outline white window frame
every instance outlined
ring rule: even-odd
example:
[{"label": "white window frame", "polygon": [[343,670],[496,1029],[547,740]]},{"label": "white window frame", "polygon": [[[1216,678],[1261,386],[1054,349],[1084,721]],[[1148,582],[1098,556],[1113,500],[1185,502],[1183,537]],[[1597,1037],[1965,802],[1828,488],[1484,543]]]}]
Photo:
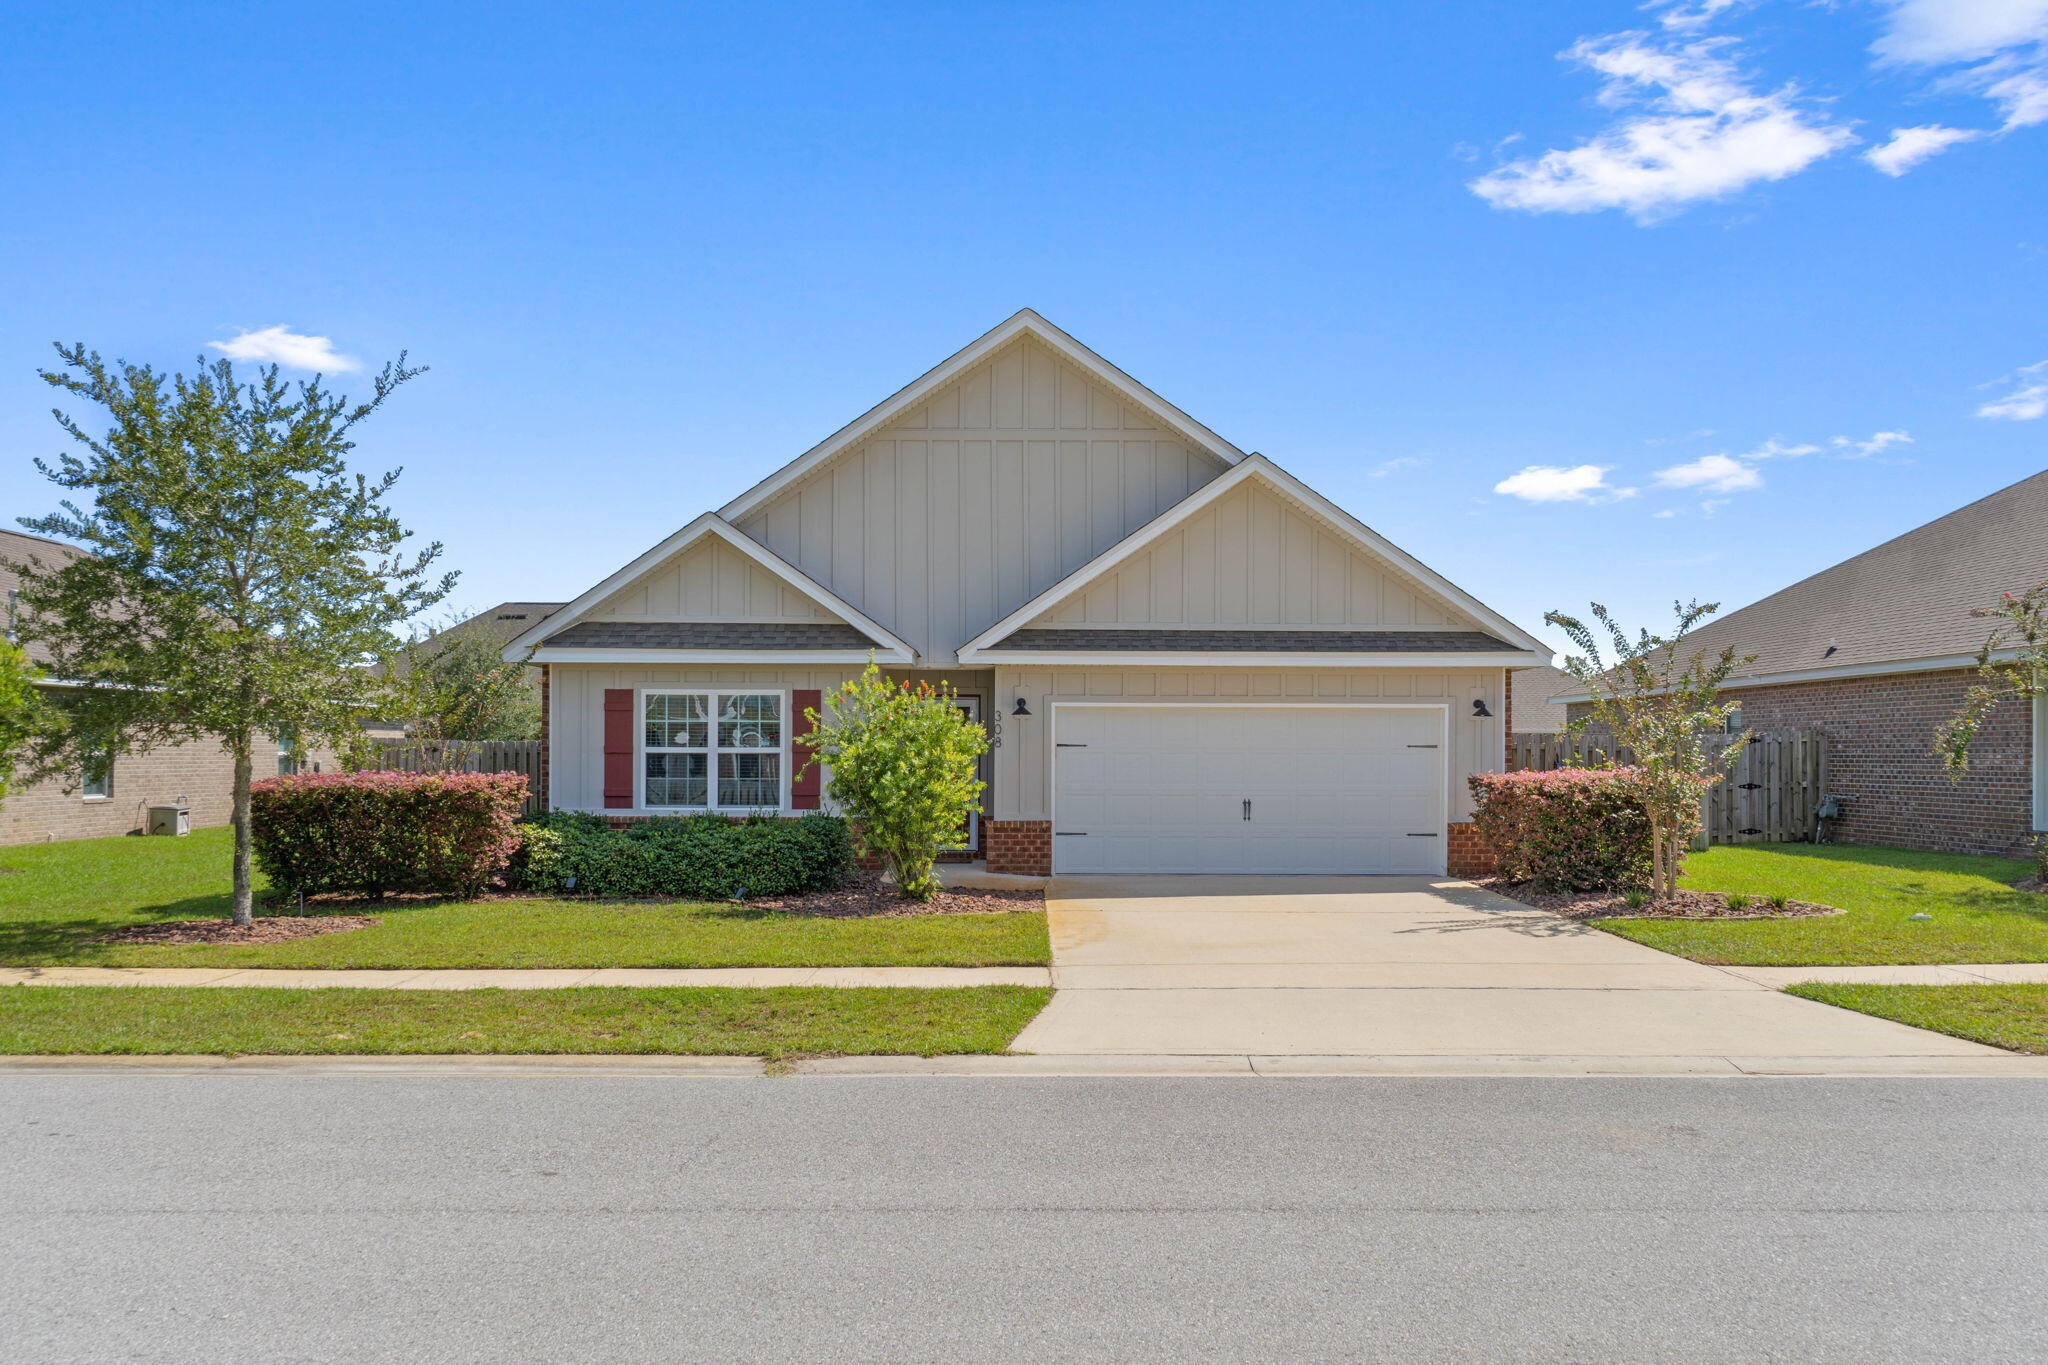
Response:
[{"label": "white window frame", "polygon": [[[635,806],[638,810],[666,813],[690,813],[745,814],[760,811],[788,813],[791,785],[791,691],[785,688],[736,686],[709,688],[646,688],[635,691]],[[651,806],[647,800],[647,758],[650,752],[680,752],[674,750],[650,749],[646,742],[646,699],[657,696],[699,696],[707,699],[707,804],[699,806]],[[762,749],[720,749],[717,744],[717,716],[719,699],[732,696],[773,696],[777,698],[780,730],[777,800],[771,805],[718,805],[718,758],[721,753],[765,753]]]},{"label": "white window frame", "polygon": [[93,761],[90,755],[81,769],[79,793],[81,800],[91,803],[112,800],[114,788],[114,756],[110,751],[104,753],[101,761],[102,771],[100,782],[102,789],[98,791],[91,790]]},{"label": "white window frame", "polygon": [[2048,832],[2048,694],[2033,697],[2032,716],[2032,823],[2035,832]]}]

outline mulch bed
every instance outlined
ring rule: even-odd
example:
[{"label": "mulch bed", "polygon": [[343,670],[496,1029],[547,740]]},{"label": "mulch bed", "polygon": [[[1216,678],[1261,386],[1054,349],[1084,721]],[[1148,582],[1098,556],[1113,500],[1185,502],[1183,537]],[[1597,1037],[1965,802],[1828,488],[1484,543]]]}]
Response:
[{"label": "mulch bed", "polygon": [[380,921],[374,916],[259,916],[252,925],[238,926],[225,919],[168,921],[133,925],[91,940],[96,943],[173,945],[182,944],[257,944],[274,943],[376,926]]},{"label": "mulch bed", "polygon": [[2023,879],[2011,885],[2017,891],[2041,894],[2048,894],[2048,878],[2036,876]]},{"label": "mulch bed", "polygon": [[1617,892],[1552,893],[1534,891],[1529,885],[1484,881],[1477,883],[1498,894],[1566,918],[1585,919],[1617,917],[1688,920],[1756,920],[1806,918],[1843,914],[1838,908],[1794,900],[1781,910],[1753,897],[1742,910],[1730,909],[1724,893],[1682,890],[1663,900],[1648,903],[1640,908],[1630,908]]},{"label": "mulch bed", "polygon": [[1015,912],[1042,909],[1045,894],[1039,889],[942,888],[931,901],[923,903],[904,900],[892,884],[885,884],[877,872],[857,872],[847,885],[837,890],[789,897],[750,899],[744,904],[796,914],[826,917],[876,917]]}]

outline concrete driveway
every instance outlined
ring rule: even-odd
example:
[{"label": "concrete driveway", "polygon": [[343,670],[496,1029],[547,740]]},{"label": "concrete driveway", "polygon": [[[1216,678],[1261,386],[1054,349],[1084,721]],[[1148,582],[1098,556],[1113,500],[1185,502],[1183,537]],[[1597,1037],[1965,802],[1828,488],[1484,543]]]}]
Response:
[{"label": "concrete driveway", "polygon": [[1146,877],[1056,878],[1047,894],[1058,995],[1013,1045],[1022,1052],[1303,1056],[1731,1057],[1758,1058],[2004,1056],[1996,1049],[1791,997],[1735,973],[1671,956],[1453,880],[1409,877]]}]

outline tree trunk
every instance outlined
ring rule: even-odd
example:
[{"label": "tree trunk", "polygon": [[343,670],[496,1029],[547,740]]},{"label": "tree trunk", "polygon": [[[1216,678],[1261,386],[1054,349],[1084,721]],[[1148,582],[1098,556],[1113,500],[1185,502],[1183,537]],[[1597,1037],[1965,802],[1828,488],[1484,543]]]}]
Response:
[{"label": "tree trunk", "polygon": [[1653,861],[1652,890],[1653,900],[1663,900],[1670,893],[1670,883],[1667,870],[1668,854],[1668,841],[1660,821],[1653,816],[1651,820],[1652,857]]},{"label": "tree trunk", "polygon": [[232,922],[240,927],[253,924],[253,901],[251,799],[252,763],[249,737],[245,734],[233,745],[234,759],[232,805],[232,821],[234,840],[233,863]]}]

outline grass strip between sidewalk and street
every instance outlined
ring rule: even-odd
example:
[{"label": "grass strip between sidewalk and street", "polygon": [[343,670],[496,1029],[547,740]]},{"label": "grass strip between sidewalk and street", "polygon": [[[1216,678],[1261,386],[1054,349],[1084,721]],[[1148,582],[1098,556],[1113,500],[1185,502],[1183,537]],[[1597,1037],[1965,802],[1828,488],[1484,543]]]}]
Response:
[{"label": "grass strip between sidewalk and street", "polygon": [[1788,994],[2021,1053],[2048,1054],[2048,983],[1928,985],[1892,985],[1857,983],[1804,983],[1785,988]]},{"label": "grass strip between sidewalk and street", "polygon": [[890,1054],[933,1055],[1002,1052],[1052,995],[1050,989],[1008,986],[953,988],[573,988],[526,990],[246,989],[18,986],[0,988],[0,1055],[107,1054],[628,1054],[793,1056]]}]

